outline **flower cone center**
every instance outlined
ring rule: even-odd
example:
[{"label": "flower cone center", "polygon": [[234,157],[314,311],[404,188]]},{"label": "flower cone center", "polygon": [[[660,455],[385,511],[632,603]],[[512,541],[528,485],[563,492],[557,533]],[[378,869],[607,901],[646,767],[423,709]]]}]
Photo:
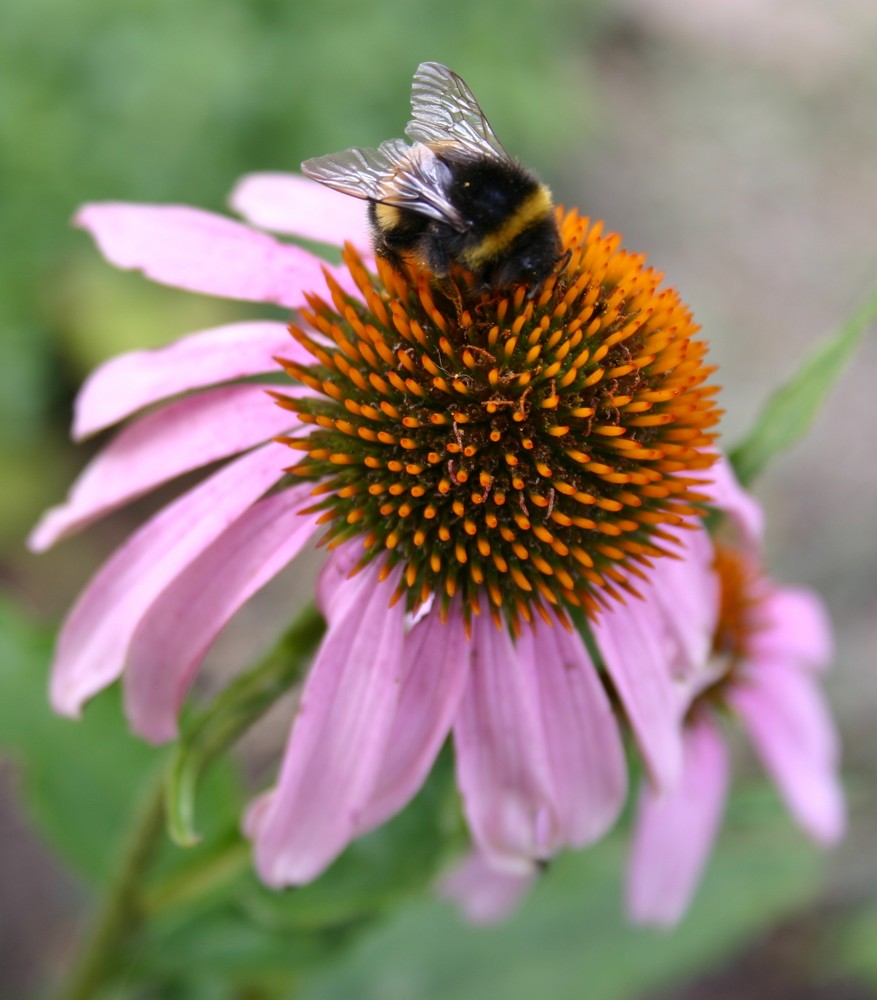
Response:
[{"label": "flower cone center", "polygon": [[585,219],[572,212],[559,221],[569,264],[535,291],[522,285],[500,294],[476,289],[470,275],[461,270],[439,285],[425,272],[397,273],[381,263],[373,276],[349,247],[344,256],[362,297],[347,295],[329,278],[331,303],[313,295],[293,335],[315,358],[311,366],[282,361],[288,373],[311,389],[314,395],[278,401],[298,414],[306,429],[283,440],[307,455],[290,471],[315,481],[315,509],[328,526],[324,540],[331,545],[360,534],[364,548],[361,565],[384,553],[386,569],[403,564],[400,589],[413,609],[436,594],[446,608],[459,594],[468,615],[487,607],[515,628],[535,612],[548,620],[573,605],[593,612],[666,552],[674,537],[664,529],[684,522],[703,498],[685,473],[710,466],[711,429],[717,418],[704,355],[689,313],[672,289],[659,290],[660,276]]}]

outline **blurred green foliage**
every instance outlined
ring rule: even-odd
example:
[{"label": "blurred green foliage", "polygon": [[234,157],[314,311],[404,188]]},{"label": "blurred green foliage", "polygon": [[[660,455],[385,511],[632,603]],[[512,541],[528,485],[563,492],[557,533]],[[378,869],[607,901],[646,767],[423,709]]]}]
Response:
[{"label": "blurred green foliage", "polygon": [[[199,793],[204,839],[185,851],[165,842],[146,884],[142,903],[149,922],[116,960],[120,998],[136,995],[171,1000],[304,997],[308,1000],[398,1000],[439,998],[525,1000],[541,994],[560,1000],[620,1000],[682,980],[731,952],[761,928],[813,898],[818,885],[816,853],[801,837],[793,837],[773,789],[752,785],[736,796],[716,855],[689,917],[673,936],[626,927],[620,902],[627,833],[621,830],[593,849],[562,856],[551,867],[517,915],[504,925],[473,932],[448,905],[432,898],[428,888],[464,840],[449,755],[443,755],[423,791],[399,817],[358,841],[314,884],[284,893],[268,890],[257,881],[238,825],[248,797],[230,761],[215,767]],[[164,752],[145,746],[127,733],[116,688],[104,693],[89,705],[83,725],[49,715],[44,704],[49,635],[0,603],[0,659],[4,696],[0,701],[0,745],[20,762],[24,794],[40,829],[70,866],[97,889],[106,879],[132,811],[165,759]]]},{"label": "blurred green foliage", "polygon": [[[37,508],[61,488],[65,477],[51,472],[74,388],[95,362],[127,348],[164,342],[183,332],[240,315],[233,306],[182,295],[158,298],[141,277],[113,274],[68,223],[79,204],[91,200],[169,201],[220,210],[236,178],[249,171],[295,169],[302,158],[353,144],[373,144],[403,131],[412,69],[423,59],[443,60],[468,77],[510,146],[546,170],[566,141],[567,123],[585,120],[584,71],[593,4],[561,0],[536,6],[522,0],[431,4],[396,0],[374,4],[335,0],[315,5],[287,0],[134,0],[124,3],[83,0],[9,0],[0,14],[0,228],[3,235],[0,287],[0,463],[15,470],[16,489],[0,494],[0,543],[27,528]],[[37,451],[51,459],[41,464],[26,460]]]},{"label": "blurred green foliage", "polygon": [[[390,2],[265,0],[7,0],[0,11],[0,336],[0,567],[9,578],[47,572],[26,562],[20,539],[44,505],[58,500],[82,456],[64,443],[73,392],[92,365],[122,350],[159,344],[190,330],[256,314],[255,309],[154,287],[138,275],[115,272],[68,223],[79,204],[91,200],[170,201],[221,211],[236,177],[257,170],[292,170],[307,156],[399,135],[407,119],[410,76],[419,61],[433,58],[453,66],[470,82],[507,145],[556,186],[564,155],[590,124],[589,73],[607,5],[601,0]],[[232,765],[217,767],[201,791],[205,838],[193,854],[166,847],[146,895],[155,923],[125,957],[132,981],[141,974],[161,984],[154,996],[194,1000],[231,997],[245,983],[278,997],[298,986],[307,1000],[466,997],[622,998],[688,977],[814,893],[814,856],[791,832],[774,799],[751,793],[736,800],[719,851],[690,918],[673,938],[624,929],[619,900],[624,835],[553,865],[523,912],[506,927],[473,934],[444,904],[412,897],[430,883],[454,825],[442,794],[447,762],[410,811],[352,848],[321,882],[295,893],[272,894],[256,883],[238,826],[245,793]],[[162,755],[127,736],[117,692],[109,691],[88,707],[84,726],[52,717],[45,701],[45,673],[51,641],[10,603],[0,608],[0,746],[21,763],[26,802],[43,835],[87,884],[100,885],[140,788],[161,763]],[[853,923],[844,955],[851,969],[875,982],[873,911]],[[331,970],[317,972],[328,945],[353,945]]]}]

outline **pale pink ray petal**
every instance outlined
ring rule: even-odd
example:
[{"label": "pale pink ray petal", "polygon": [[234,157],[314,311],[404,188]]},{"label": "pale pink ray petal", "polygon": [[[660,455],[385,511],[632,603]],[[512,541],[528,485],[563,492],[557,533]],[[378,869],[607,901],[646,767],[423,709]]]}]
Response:
[{"label": "pale pink ray petal", "polygon": [[77,716],[84,701],[121,675],[130,637],[149,607],[170,582],[271,486],[283,476],[283,466],[288,464],[288,448],[273,442],[234,461],[158,513],[108,559],[81,594],[60,632],[50,687],[52,706],[61,714]]},{"label": "pale pink ray petal", "polygon": [[422,786],[455,718],[469,673],[470,649],[461,615],[452,613],[445,624],[437,611],[432,611],[411,628],[405,638],[401,657],[406,670],[383,764],[377,777],[370,801],[361,818],[362,829],[369,829],[380,824],[400,810]]},{"label": "pale pink ray petal", "polygon": [[789,810],[804,830],[817,841],[826,845],[835,844],[843,835],[846,823],[844,798],[838,772],[839,750],[837,734],[824,696],[814,675],[779,663],[762,662],[751,667],[741,682],[728,692],[728,700],[740,714],[748,734],[766,769],[776,784]]},{"label": "pale pink ray petal", "polygon": [[632,581],[648,603],[653,603],[659,608],[666,633],[677,649],[671,667],[673,677],[696,681],[697,675],[708,660],[719,614],[719,579],[714,571],[715,549],[707,531],[698,529],[678,532],[679,546],[674,551],[680,558],[658,558],[648,573],[648,582],[637,580]]},{"label": "pale pink ray petal", "polygon": [[488,925],[505,920],[517,909],[524,895],[528,892],[535,881],[538,869],[534,864],[525,872],[510,872],[493,867],[474,849],[441,878],[435,889],[440,897],[456,904],[469,922],[478,925]]},{"label": "pale pink ray petal", "polygon": [[259,173],[245,176],[238,181],[230,197],[229,205],[252,224],[273,231],[340,246],[349,241],[360,250],[370,251],[371,246],[365,202],[333,190],[301,175],[286,173]]},{"label": "pale pink ray petal", "polygon": [[271,886],[301,884],[316,878],[361,830],[361,814],[370,797],[387,745],[399,698],[404,609],[400,604],[387,608],[399,573],[378,584],[375,565],[345,584],[356,589],[359,599],[349,604],[346,613],[331,622],[303,691],[276,790],[268,803],[249,818],[248,827],[255,840],[256,863],[262,878]]},{"label": "pale pink ray petal", "polygon": [[805,588],[774,587],[759,609],[760,627],[751,634],[750,645],[753,659],[785,660],[789,663],[819,671],[826,669],[833,659],[833,639],[831,625],[824,603],[816,593]]},{"label": "pale pink ray petal", "polygon": [[353,571],[360,559],[365,554],[361,538],[354,538],[333,549],[321,569],[317,580],[316,593],[316,605],[327,621],[331,622],[345,614],[349,603],[359,598],[357,589],[347,586],[347,581],[355,575]]},{"label": "pale pink ray petal", "polygon": [[[191,207],[174,205],[149,205],[105,202],[86,205],[75,215],[74,224],[92,233],[105,258],[119,268],[140,270],[152,280],[175,287],[221,297],[274,304],[294,308],[305,304],[305,292],[324,290],[323,262],[315,255],[300,247],[282,244],[273,238],[228,218]],[[353,287],[346,270],[329,268],[345,287]]]},{"label": "pale pink ray petal", "polygon": [[131,640],[124,675],[125,710],[133,731],[155,743],[177,737],[177,714],[202,661],[217,636],[244,603],[295,558],[317,529],[313,519],[298,514],[310,497],[310,484],[301,484],[265,498],[246,511],[163,591],[142,619]]},{"label": "pale pink ray petal", "polygon": [[688,907],[708,858],[720,825],[729,783],[729,765],[727,752],[719,734],[710,720],[702,719],[687,727],[684,743],[684,762],[679,782],[673,790],[662,794],[648,785],[644,786],[640,796],[626,883],[626,898],[628,913],[633,921],[668,927],[675,925]]},{"label": "pale pink ray petal", "polygon": [[454,727],[458,783],[468,824],[476,845],[495,866],[519,871],[528,870],[534,860],[549,857],[555,848],[557,827],[548,750],[539,707],[539,693],[533,671],[526,668],[506,629],[498,630],[486,613],[472,620],[472,662],[468,683]]},{"label": "pale pink ray petal", "polygon": [[538,692],[553,784],[557,816],[556,846],[582,847],[602,836],[615,821],[623,804],[627,789],[626,761],[618,725],[606,693],[580,637],[558,626],[549,627],[540,622],[533,630],[525,630],[516,644],[522,663],[531,673]]},{"label": "pale pink ray petal", "polygon": [[730,463],[724,455],[720,453],[714,465],[708,469],[691,472],[690,475],[707,480],[698,490],[709,495],[713,504],[730,517],[740,531],[743,538],[751,549],[756,550],[760,547],[764,532],[764,513],[761,506],[739,483]]},{"label": "pale pink ray petal", "polygon": [[296,422],[295,416],[276,405],[262,386],[247,385],[222,388],[184,398],[150,414],[122,430],[86,467],[72,487],[66,502],[46,512],[30,536],[29,543],[33,550],[42,551],[97,519],[183,473],[250,448],[290,429]]},{"label": "pale pink ray petal", "polygon": [[308,364],[313,358],[292,338],[285,324],[269,321],[259,321],[231,324],[191,334],[165,347],[153,350],[131,352],[114,357],[91,373],[77,396],[74,413],[73,436],[77,441],[106,428],[145,407],[183,392],[239,378],[279,371],[279,366],[274,358],[279,355]]},{"label": "pale pink ray petal", "polygon": [[595,639],[612,682],[620,698],[653,781],[661,788],[671,788],[679,777],[682,749],[681,718],[685,706],[687,683],[673,677],[671,669],[675,651],[664,633],[664,626],[650,602],[633,599],[626,605],[616,604],[604,611],[592,626]]}]

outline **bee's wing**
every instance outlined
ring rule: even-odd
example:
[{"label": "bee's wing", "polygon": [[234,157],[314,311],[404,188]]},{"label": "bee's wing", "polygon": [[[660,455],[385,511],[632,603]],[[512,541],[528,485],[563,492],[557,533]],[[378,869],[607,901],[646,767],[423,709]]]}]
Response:
[{"label": "bee's wing", "polygon": [[469,159],[487,157],[506,163],[513,162],[493,131],[478,102],[466,83],[455,73],[443,65],[435,62],[424,62],[418,68],[413,78],[411,100],[413,118],[404,131],[414,141],[435,147],[441,147],[441,154],[447,158]]},{"label": "bee's wing", "polygon": [[432,218],[463,232],[466,222],[448,199],[446,192],[451,180],[451,170],[428,150],[411,147],[403,139],[385,141],[376,149],[358,147],[306,160],[300,165],[304,174],[325,185],[348,195],[386,204]]}]

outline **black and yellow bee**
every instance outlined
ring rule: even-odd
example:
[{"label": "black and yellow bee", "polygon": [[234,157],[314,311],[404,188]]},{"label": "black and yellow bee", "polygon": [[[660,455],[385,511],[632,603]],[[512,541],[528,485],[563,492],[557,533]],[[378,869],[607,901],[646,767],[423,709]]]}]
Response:
[{"label": "black and yellow bee", "polygon": [[404,133],[415,142],[413,146],[400,139],[385,141],[377,149],[354,148],[304,161],[301,169],[308,176],[338,191],[367,200],[376,254],[398,269],[407,258],[440,278],[446,278],[454,262],[472,273],[483,286],[497,288],[524,282],[536,288],[552,273],[561,258],[561,244],[550,191],[535,175],[511,158],[498,140],[472,92],[459,76],[439,63],[425,62],[419,66],[412,81],[412,118]]}]

